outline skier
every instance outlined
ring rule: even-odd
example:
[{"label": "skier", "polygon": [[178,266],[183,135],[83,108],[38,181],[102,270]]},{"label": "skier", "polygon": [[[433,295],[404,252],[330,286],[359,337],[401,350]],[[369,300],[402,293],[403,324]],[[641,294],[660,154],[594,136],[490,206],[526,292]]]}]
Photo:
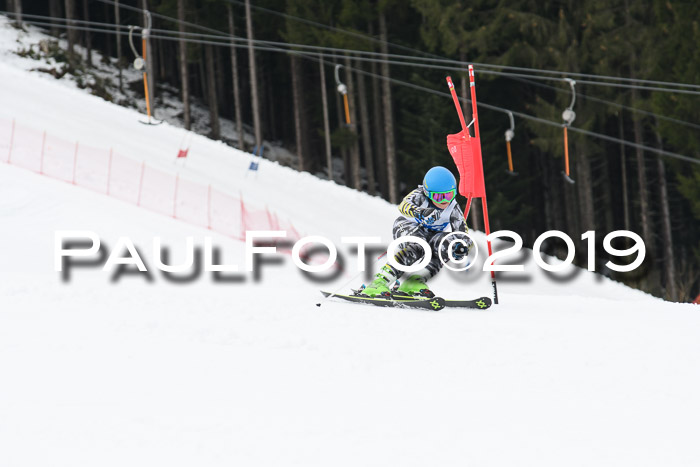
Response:
[{"label": "skier", "polygon": [[[449,260],[448,249],[451,245],[453,258],[458,261],[467,255],[472,244],[471,239],[466,235],[467,229],[463,213],[456,201],[457,183],[452,173],[445,167],[437,166],[432,168],[426,173],[422,184],[405,196],[398,207],[401,214],[393,223],[393,239],[410,235],[426,240],[432,251],[432,258],[426,267],[422,270],[410,273],[408,279],[400,283],[396,294],[402,295],[432,297],[433,293],[428,289],[426,282],[440,271],[444,263]],[[376,275],[374,280],[368,286],[361,290],[361,295],[372,297],[391,295],[390,285],[404,274],[387,262]],[[411,242],[400,244],[394,258],[400,265],[409,266],[422,259],[425,253],[421,245]],[[440,245],[441,241],[452,232],[457,232],[451,236]]]}]

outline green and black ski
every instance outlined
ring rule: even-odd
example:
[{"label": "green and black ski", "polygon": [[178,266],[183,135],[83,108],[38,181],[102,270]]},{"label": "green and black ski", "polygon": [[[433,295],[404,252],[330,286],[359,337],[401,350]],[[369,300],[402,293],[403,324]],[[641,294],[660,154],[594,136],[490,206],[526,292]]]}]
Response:
[{"label": "green and black ski", "polygon": [[420,299],[400,300],[396,300],[390,297],[369,297],[358,295],[350,295],[332,294],[329,292],[321,291],[322,294],[327,297],[331,295],[340,299],[353,302],[386,307],[411,308],[424,309],[434,311],[442,310],[445,306],[445,300],[439,297]]},{"label": "green and black ski", "polygon": [[[480,297],[480,298],[469,300],[453,300],[443,299],[446,307],[469,308],[480,309],[484,310],[489,308],[491,306],[492,302],[491,298],[487,297]],[[417,301],[425,300],[419,297],[411,297],[403,295],[392,294],[392,299],[396,301],[405,302]]]}]

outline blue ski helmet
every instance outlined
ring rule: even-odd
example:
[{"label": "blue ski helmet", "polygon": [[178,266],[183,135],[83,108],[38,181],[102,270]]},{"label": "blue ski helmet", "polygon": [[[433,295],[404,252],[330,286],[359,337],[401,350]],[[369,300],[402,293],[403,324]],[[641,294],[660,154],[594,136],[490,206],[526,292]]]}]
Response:
[{"label": "blue ski helmet", "polygon": [[427,195],[431,192],[447,192],[451,190],[456,190],[457,186],[455,176],[446,168],[441,166],[437,166],[430,169],[426,174],[423,181],[423,188]]}]

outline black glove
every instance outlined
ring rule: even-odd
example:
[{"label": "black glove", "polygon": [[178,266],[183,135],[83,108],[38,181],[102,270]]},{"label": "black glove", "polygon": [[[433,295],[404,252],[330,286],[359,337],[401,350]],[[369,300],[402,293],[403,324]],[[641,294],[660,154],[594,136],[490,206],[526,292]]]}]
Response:
[{"label": "black glove", "polygon": [[416,218],[420,223],[425,224],[431,224],[435,222],[440,217],[440,213],[437,209],[433,208],[418,208],[416,214]]},{"label": "black glove", "polygon": [[460,261],[465,258],[468,254],[473,242],[467,236],[467,238],[455,240],[452,244],[452,256],[455,261]]}]

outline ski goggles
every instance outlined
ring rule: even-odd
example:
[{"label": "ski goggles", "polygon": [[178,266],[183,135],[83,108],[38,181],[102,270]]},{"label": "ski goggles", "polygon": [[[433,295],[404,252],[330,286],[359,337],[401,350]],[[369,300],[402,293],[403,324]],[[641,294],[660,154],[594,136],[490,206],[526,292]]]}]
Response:
[{"label": "ski goggles", "polygon": [[456,195],[456,189],[454,189],[444,192],[428,192],[429,198],[434,202],[439,204],[444,202],[453,200]]}]

